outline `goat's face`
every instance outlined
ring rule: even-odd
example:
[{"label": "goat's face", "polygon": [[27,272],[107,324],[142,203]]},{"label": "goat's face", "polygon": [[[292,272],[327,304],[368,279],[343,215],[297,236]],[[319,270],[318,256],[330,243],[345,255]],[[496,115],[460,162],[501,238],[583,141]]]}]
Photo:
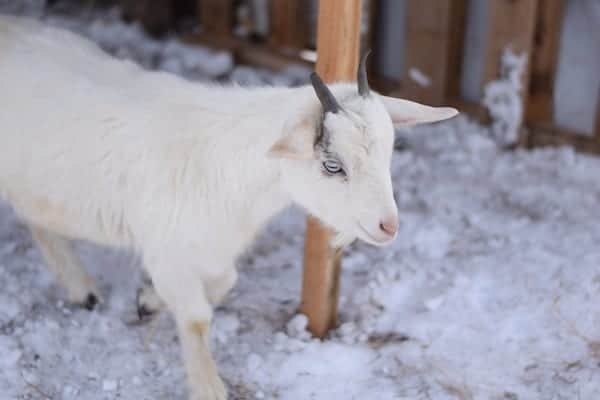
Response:
[{"label": "goat's face", "polygon": [[321,107],[314,107],[305,115],[287,124],[285,136],[271,147],[270,155],[282,158],[282,175],[283,183],[294,201],[338,232],[339,245],[357,238],[375,245],[386,245],[395,238],[398,227],[398,212],[393,193],[390,170],[394,138],[394,125],[405,125],[442,120],[456,115],[456,110],[445,108],[433,108],[404,100],[389,98],[364,90],[357,91],[354,85],[336,85],[332,88],[336,96],[313,74],[313,85],[321,102]]}]

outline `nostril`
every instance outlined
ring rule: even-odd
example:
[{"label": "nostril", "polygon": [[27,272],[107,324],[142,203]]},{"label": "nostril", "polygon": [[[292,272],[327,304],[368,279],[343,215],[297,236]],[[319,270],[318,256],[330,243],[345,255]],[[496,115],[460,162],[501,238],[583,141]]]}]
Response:
[{"label": "nostril", "polygon": [[391,220],[381,222],[379,226],[381,230],[390,235],[395,235],[398,229],[398,222],[397,218],[393,218],[395,219],[389,219]]}]

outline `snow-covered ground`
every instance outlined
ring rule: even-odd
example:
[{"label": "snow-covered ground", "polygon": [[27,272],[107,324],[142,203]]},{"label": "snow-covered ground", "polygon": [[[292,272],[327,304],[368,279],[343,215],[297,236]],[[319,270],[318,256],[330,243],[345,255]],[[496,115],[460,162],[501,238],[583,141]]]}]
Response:
[{"label": "snow-covered ground", "polygon": [[[409,148],[395,152],[392,168],[402,223],[398,239],[384,250],[357,243],[346,249],[342,278],[340,325],[325,341],[312,340],[304,330],[304,319],[296,314],[300,287],[304,216],[293,209],[276,218],[252,248],[239,260],[240,280],[216,314],[212,347],[233,399],[327,400],[331,399],[590,400],[600,399],[600,159],[564,149],[500,152],[482,128],[459,117],[453,121],[404,133]],[[173,321],[165,313],[149,323],[137,323],[134,298],[142,276],[134,256],[78,242],[81,256],[100,281],[106,301],[100,309],[91,313],[63,303],[64,293],[54,283],[28,233],[6,204],[0,204],[0,399],[80,399],[184,399],[186,391]],[[239,71],[257,82],[277,78],[284,84],[293,84],[298,71],[274,75],[225,63],[228,54],[184,47],[174,41],[152,42],[134,28],[121,25],[111,13],[98,13],[88,22],[54,15],[46,18],[91,36],[109,50],[124,57],[132,57],[150,67],[169,69],[202,80],[201,74],[227,81]],[[125,46],[115,46],[117,39],[129,37]]]}]

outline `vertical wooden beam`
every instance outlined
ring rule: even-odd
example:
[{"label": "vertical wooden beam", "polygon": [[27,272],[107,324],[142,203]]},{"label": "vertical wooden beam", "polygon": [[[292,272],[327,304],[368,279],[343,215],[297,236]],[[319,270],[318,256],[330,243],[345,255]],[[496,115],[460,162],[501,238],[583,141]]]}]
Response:
[{"label": "vertical wooden beam", "polygon": [[301,49],[306,47],[308,39],[307,18],[307,2],[304,0],[271,0],[271,32],[270,43],[274,46],[292,49]]},{"label": "vertical wooden beam", "polygon": [[531,60],[531,78],[529,86],[529,98],[526,111],[526,119],[528,123],[553,123],[554,87],[559,51],[560,38],[562,27],[565,4],[565,0],[539,0],[534,38],[534,45]]},{"label": "vertical wooden beam", "polygon": [[463,57],[463,52],[464,48],[468,0],[451,0],[449,16],[448,42],[447,46],[448,50],[446,54],[446,62],[448,70],[446,73],[446,89],[445,96],[448,98],[458,98],[460,95],[460,86]]},{"label": "vertical wooden beam", "polygon": [[437,105],[444,103],[449,96],[456,97],[459,91],[460,75],[466,16],[466,0],[408,0],[407,7],[406,30],[406,50],[403,92],[406,97],[419,101]]},{"label": "vertical wooden beam", "polygon": [[[337,317],[337,298],[338,298],[341,250],[331,248],[331,232],[311,216],[307,220],[301,312],[308,316],[310,330],[316,337],[324,337],[328,330],[335,325]],[[320,0],[319,7],[317,42],[318,56],[316,70],[326,82],[355,80],[359,53],[361,4],[360,0]]]},{"label": "vertical wooden beam", "polygon": [[234,13],[233,0],[198,0],[199,4],[198,7],[199,17],[204,33],[211,35],[223,37],[229,37],[232,33],[234,18]]},{"label": "vertical wooden beam", "polygon": [[341,80],[355,81],[359,56],[361,5],[361,0],[320,0],[319,6],[317,42],[318,56],[316,70],[327,83]]},{"label": "vertical wooden beam", "polygon": [[[531,55],[533,51],[533,41],[537,6],[538,0],[503,0],[488,2],[488,30],[486,36],[486,47],[482,83],[484,87],[488,83],[499,78],[501,74],[501,57],[505,49],[510,47],[516,53],[526,52],[528,56],[528,70],[531,69]],[[526,95],[529,80],[529,70],[523,76],[523,94]]]},{"label": "vertical wooden beam", "polygon": [[596,109],[596,113],[595,134],[595,136],[594,134],[596,141],[600,143],[600,89],[597,98]]},{"label": "vertical wooden beam", "polygon": [[[522,88],[521,96],[523,107],[528,104],[528,91],[531,67],[531,57],[533,50],[533,44],[535,24],[537,13],[538,0],[495,0],[487,2],[488,12],[487,16],[488,26],[486,37],[486,44],[482,80],[482,84],[484,88],[488,83],[497,79],[501,76],[501,57],[506,48],[511,48],[516,54],[527,53],[527,65],[522,77]],[[521,129],[520,136],[516,144],[521,147],[527,143],[526,130]]]}]

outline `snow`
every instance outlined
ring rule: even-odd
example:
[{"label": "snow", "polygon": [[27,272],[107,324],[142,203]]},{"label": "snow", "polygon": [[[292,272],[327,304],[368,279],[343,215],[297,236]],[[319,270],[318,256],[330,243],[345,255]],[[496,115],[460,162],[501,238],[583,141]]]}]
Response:
[{"label": "snow", "polygon": [[[232,399],[412,399],[511,399],[530,400],[573,399],[592,400],[600,398],[600,313],[597,300],[600,295],[600,225],[600,159],[563,148],[502,152],[486,130],[463,118],[400,133],[408,146],[395,154],[391,167],[402,224],[396,242],[382,250],[358,242],[346,248],[342,275],[339,327],[321,342],[306,333],[306,318],[297,312],[300,293],[304,215],[296,209],[286,211],[272,222],[253,247],[239,259],[240,281],[216,311],[211,344]],[[0,206],[0,399],[185,399],[186,390],[174,323],[166,313],[147,323],[136,322],[135,294],[142,281],[137,259],[129,254],[81,243],[75,246],[92,273],[97,276],[106,302],[94,313],[70,306],[46,269],[26,229],[6,204]],[[121,35],[97,31],[92,37],[111,49],[154,68],[166,68],[174,57],[185,76],[200,75],[194,66],[219,64],[222,54],[184,46],[172,52],[165,50],[169,42],[154,42],[138,32],[123,45],[114,43]],[[237,70],[258,78],[256,84],[277,75],[249,68],[230,66],[219,79],[228,80]],[[131,26],[120,25],[110,12],[93,14],[96,26],[107,25],[124,35]],[[92,25],[63,16],[51,15],[44,18],[89,33]],[[164,59],[159,63],[149,62],[157,53]],[[187,64],[186,56],[197,60]]]},{"label": "snow", "polygon": [[490,133],[499,145],[510,145],[515,144],[518,140],[523,118],[522,77],[527,65],[527,53],[515,54],[511,48],[506,48],[503,52],[501,59],[501,76],[497,79],[486,84],[484,90],[484,96],[482,102],[487,109],[491,119]]}]

